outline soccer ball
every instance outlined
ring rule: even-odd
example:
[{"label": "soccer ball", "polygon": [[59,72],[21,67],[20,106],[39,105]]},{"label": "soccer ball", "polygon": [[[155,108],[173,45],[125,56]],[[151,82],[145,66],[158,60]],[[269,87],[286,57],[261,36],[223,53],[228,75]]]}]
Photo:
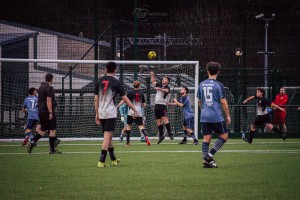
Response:
[{"label": "soccer ball", "polygon": [[155,59],[156,57],[156,52],[154,51],[150,51],[148,54],[148,58],[151,59]]}]

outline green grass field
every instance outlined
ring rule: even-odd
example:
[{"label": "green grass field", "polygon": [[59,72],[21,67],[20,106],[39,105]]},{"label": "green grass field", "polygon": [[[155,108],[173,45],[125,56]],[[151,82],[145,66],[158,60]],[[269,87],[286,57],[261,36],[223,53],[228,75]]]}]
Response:
[{"label": "green grass field", "polygon": [[[104,199],[153,199],[239,199],[300,199],[299,189],[300,179],[300,139],[288,139],[284,142],[280,139],[255,139],[253,144],[249,145],[239,139],[230,139],[214,157],[219,168],[213,169],[202,168],[201,145],[193,146],[190,141],[188,145],[177,145],[178,141],[165,141],[161,145],[156,145],[157,141],[153,140],[152,145],[148,147],[145,143],[133,142],[131,147],[127,147],[122,143],[115,142],[116,156],[121,159],[122,163],[116,167],[104,168],[98,168],[97,164],[101,147],[101,141],[85,141],[61,142],[58,149],[63,151],[63,155],[48,155],[48,143],[40,142],[31,155],[27,155],[26,148],[21,146],[19,142],[0,142],[0,195],[0,199]],[[106,162],[110,164],[109,155]]]}]

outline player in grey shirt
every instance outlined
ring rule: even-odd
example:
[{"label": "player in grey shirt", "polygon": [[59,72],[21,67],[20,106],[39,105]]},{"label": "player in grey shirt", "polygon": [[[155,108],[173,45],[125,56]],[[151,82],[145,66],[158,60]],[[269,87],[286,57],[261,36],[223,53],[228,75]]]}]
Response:
[{"label": "player in grey shirt", "polygon": [[155,102],[155,109],[154,111],[156,119],[159,132],[159,137],[158,144],[162,142],[165,138],[163,134],[163,125],[164,123],[168,133],[168,135],[172,141],[174,139],[173,136],[171,132],[171,128],[167,114],[166,98],[168,94],[170,91],[170,89],[168,85],[170,82],[170,78],[167,76],[163,77],[162,81],[161,83],[157,83],[154,72],[150,72],[151,76],[151,81],[153,85],[154,85],[157,92],[156,91]]}]

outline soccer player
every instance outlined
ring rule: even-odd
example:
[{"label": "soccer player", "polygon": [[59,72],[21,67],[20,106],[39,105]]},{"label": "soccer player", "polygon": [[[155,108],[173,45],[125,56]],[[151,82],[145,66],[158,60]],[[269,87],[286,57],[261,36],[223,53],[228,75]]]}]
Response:
[{"label": "soccer player", "polygon": [[137,113],[135,108],[126,95],[122,84],[119,80],[114,77],[116,72],[117,66],[115,62],[108,62],[106,65],[106,75],[100,78],[98,83],[96,83],[95,88],[94,97],[95,119],[97,125],[102,125],[103,134],[104,134],[100,159],[97,166],[101,168],[109,166],[105,163],[107,152],[108,151],[112,162],[112,166],[116,166],[120,160],[116,158],[114,151],[114,147],[112,139],[112,135],[114,131],[117,114],[117,110],[115,104],[115,99],[117,94],[119,94],[127,105],[133,110],[133,116],[135,117]]},{"label": "soccer player", "polygon": [[122,130],[121,129],[121,133],[119,138],[119,142],[123,142],[123,137],[126,133],[127,120],[128,112],[128,106],[126,104],[122,104],[124,105],[119,106],[119,111],[121,115],[121,122],[122,122],[124,126]]},{"label": "soccer player", "polygon": [[194,145],[198,145],[199,143],[195,136],[194,131],[193,133],[194,125],[194,112],[191,108],[190,100],[187,94],[189,91],[190,90],[186,87],[182,87],[180,91],[180,93],[181,97],[179,101],[175,98],[173,99],[174,103],[168,103],[167,101],[167,105],[176,105],[182,108],[183,108],[184,121],[183,125],[184,137],[182,141],[178,144],[186,144],[187,142],[187,135],[189,135],[193,138],[194,142],[193,143]]},{"label": "soccer player", "polygon": [[154,111],[158,128],[159,132],[159,139],[157,144],[160,144],[165,138],[163,130],[164,130],[163,125],[164,123],[167,130],[169,136],[172,141],[173,139],[173,135],[171,132],[171,128],[167,114],[166,98],[168,94],[170,91],[170,89],[168,85],[170,82],[170,78],[167,76],[163,77],[162,82],[158,84],[155,77],[155,73],[151,71],[150,73],[151,75],[151,81],[157,91],[155,97],[155,109]]},{"label": "soccer player", "polygon": [[250,129],[250,134],[249,138],[243,137],[243,140],[251,144],[256,131],[256,127],[264,125],[265,126],[267,130],[273,131],[282,136],[283,140],[287,139],[286,138],[286,134],[281,131],[276,127],[272,124],[270,115],[267,110],[267,106],[272,107],[270,106],[277,108],[283,112],[286,111],[282,108],[273,103],[271,103],[264,97],[265,95],[265,90],[261,88],[257,88],[256,92],[256,96],[251,96],[242,102],[245,104],[249,101],[253,99],[256,99],[257,107],[257,115],[254,120],[251,124]]},{"label": "soccer player", "polygon": [[40,121],[41,126],[41,130],[36,134],[34,138],[29,145],[27,149],[28,153],[31,153],[33,148],[36,146],[36,142],[42,137],[49,131],[49,141],[50,149],[49,154],[61,154],[61,152],[55,149],[58,144],[61,141],[57,139],[56,132],[57,127],[56,120],[56,115],[55,111],[57,106],[57,103],[55,98],[54,89],[51,85],[53,84],[53,75],[49,73],[45,75],[45,82],[42,83],[38,90],[38,113]]},{"label": "soccer player", "polygon": [[[214,160],[213,157],[218,150],[225,144],[228,139],[228,132],[226,126],[231,123],[231,119],[227,101],[225,97],[225,93],[223,84],[216,80],[220,72],[221,65],[216,62],[210,62],[206,64],[206,69],[208,74],[208,78],[200,83],[198,90],[197,96],[199,99],[199,106],[201,109],[201,115],[200,120],[202,128],[203,138],[202,147],[203,167],[207,168],[211,168],[218,167]],[[212,137],[212,131],[220,136],[215,142],[212,148],[208,152],[209,147]],[[221,105],[226,115],[226,123],[224,120],[222,114]]]},{"label": "soccer player", "polygon": [[[286,134],[287,132],[286,123],[285,125],[286,117],[286,110],[284,111],[280,111],[282,110],[275,109],[274,112],[273,124],[278,128],[280,128],[281,131]],[[280,93],[277,95],[275,99],[272,103],[273,103],[284,109],[286,109],[286,105],[288,101],[288,96],[284,87],[281,87],[280,89]]]},{"label": "soccer player", "polygon": [[25,98],[22,108],[22,112],[28,112],[28,117],[27,122],[25,128],[25,138],[23,143],[21,144],[24,146],[27,144],[28,140],[32,141],[33,139],[32,129],[37,125],[36,128],[36,132],[39,132],[40,130],[40,124],[38,123],[39,121],[38,110],[37,106],[38,98],[36,97],[37,93],[37,92],[36,88],[30,88],[28,91],[29,96]]},{"label": "soccer player", "polygon": [[[126,131],[127,135],[126,136],[127,141],[125,145],[130,146],[130,134],[132,127],[133,121],[137,125],[140,131],[141,135],[143,134],[145,137],[147,145],[150,145],[150,142],[148,138],[147,130],[145,129],[142,111],[142,107],[144,107],[146,106],[145,101],[146,103],[145,98],[143,93],[141,93],[140,88],[140,82],[138,81],[134,81],[133,86],[134,86],[134,90],[128,92],[127,95],[128,99],[132,102],[135,107],[137,111],[137,115],[138,116],[134,117],[134,113],[132,109],[129,109],[128,113]],[[123,99],[119,104],[118,106],[122,105],[124,103]]]}]

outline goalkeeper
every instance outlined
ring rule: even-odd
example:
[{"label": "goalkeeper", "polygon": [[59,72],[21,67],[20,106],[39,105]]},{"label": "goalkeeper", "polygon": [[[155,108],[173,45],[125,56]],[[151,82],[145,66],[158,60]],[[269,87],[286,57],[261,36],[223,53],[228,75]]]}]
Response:
[{"label": "goalkeeper", "polygon": [[[122,130],[121,131],[119,138],[119,142],[123,142],[123,138],[125,134],[126,135],[127,118],[128,116],[128,106],[126,104],[122,104],[119,108],[119,110],[121,117],[121,122],[122,122],[124,126]],[[141,142],[146,142],[145,136],[141,131]],[[142,113],[143,123],[145,124],[144,108],[142,106]]]},{"label": "goalkeeper", "polygon": [[121,115],[121,121],[124,125],[123,129],[121,131],[119,139],[119,142],[123,142],[123,137],[126,133],[127,120],[128,112],[128,106],[125,104],[124,104],[119,107],[119,111]]}]

